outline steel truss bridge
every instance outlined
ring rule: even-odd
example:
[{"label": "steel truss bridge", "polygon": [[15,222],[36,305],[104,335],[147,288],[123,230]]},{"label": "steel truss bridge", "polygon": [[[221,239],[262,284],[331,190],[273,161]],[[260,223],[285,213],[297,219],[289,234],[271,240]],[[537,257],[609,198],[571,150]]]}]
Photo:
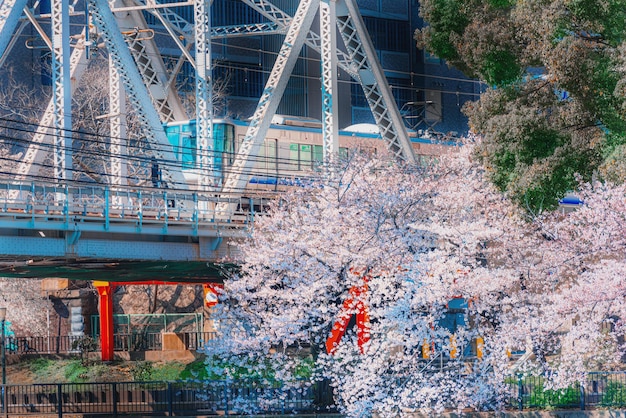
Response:
[{"label": "steel truss bridge", "polygon": [[[409,138],[355,0],[300,0],[294,14],[287,13],[268,0],[240,0],[246,6],[257,12],[263,20],[248,25],[211,26],[211,0],[50,0],[50,11],[42,14],[40,0],[0,0],[0,67],[26,28],[32,26],[39,37],[38,42],[51,52],[53,94],[26,149],[10,176],[0,177],[0,259],[6,260],[5,271],[52,260],[64,265],[73,260],[140,260],[161,263],[188,261],[204,263],[226,258],[236,259],[236,240],[251,233],[254,217],[255,203],[241,193],[247,186],[254,163],[304,45],[320,54],[324,162],[329,164],[338,153],[337,99],[337,70],[345,72],[361,85],[372,113],[390,153],[408,164],[415,161]],[[212,152],[213,90],[213,69],[211,43],[213,39],[266,35],[284,34],[282,45],[231,168],[222,184],[215,184]],[[95,45],[107,50],[110,103],[107,118],[110,130],[108,170],[111,174],[106,184],[76,183],[72,154],[72,100],[85,70],[87,60]],[[195,116],[197,123],[197,185],[189,187],[180,169],[163,167],[163,180],[176,185],[176,191],[135,187],[127,183],[125,112],[135,113],[147,143],[145,153],[159,161],[176,161],[162,124],[190,119],[175,88],[175,80],[185,61],[190,63],[195,73]],[[166,66],[156,37],[147,36],[146,15],[154,16],[166,30],[171,44],[178,46],[179,58],[173,69]],[[45,156],[44,145],[52,150],[54,175],[44,182],[39,171]],[[193,23],[176,13],[184,7],[193,9]],[[75,29],[76,16],[85,16],[82,32]]]}]

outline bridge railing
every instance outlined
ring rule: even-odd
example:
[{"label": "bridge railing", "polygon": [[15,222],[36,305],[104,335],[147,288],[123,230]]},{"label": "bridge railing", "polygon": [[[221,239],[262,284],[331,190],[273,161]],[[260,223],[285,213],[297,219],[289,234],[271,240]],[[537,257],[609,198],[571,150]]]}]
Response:
[{"label": "bridge railing", "polygon": [[[239,229],[248,228],[259,213],[255,208],[265,208],[263,202],[270,198],[256,198],[237,196],[226,198],[219,196],[214,192],[205,192],[151,188],[111,187],[100,185],[72,185],[60,186],[50,183],[39,182],[30,184],[4,181],[0,181],[0,216],[10,216],[15,219],[29,219],[33,222],[40,220],[67,224],[77,221],[102,223],[105,231],[112,226],[131,222],[137,225],[141,233],[142,227],[157,224],[165,228],[169,225],[186,226],[197,230],[201,227]],[[234,203],[220,206],[236,208],[219,211],[220,202]]]}]

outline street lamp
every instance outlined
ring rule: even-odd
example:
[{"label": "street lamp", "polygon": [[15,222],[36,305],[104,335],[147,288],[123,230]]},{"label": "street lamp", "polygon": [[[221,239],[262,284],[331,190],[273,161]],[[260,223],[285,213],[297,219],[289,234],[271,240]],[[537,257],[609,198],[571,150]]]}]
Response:
[{"label": "street lamp", "polygon": [[0,324],[1,332],[0,330],[1,336],[1,351],[2,377],[2,384],[5,385],[6,383],[6,347],[5,332],[5,328],[6,314],[7,308],[3,307],[0,307]]}]

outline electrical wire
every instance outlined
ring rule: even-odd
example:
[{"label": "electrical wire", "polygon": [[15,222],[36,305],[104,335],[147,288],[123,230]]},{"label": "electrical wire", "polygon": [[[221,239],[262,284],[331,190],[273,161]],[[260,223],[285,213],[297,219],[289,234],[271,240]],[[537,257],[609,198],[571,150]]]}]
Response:
[{"label": "electrical wire", "polygon": [[[408,72],[396,71],[392,71],[396,74],[410,75],[410,77],[417,76],[442,79],[468,83],[480,84],[480,82],[475,80],[438,76]],[[236,45],[228,45],[230,49],[237,48],[246,51],[252,51],[256,53],[268,55],[278,55],[278,53],[271,51],[263,51]],[[87,149],[82,149],[81,154],[95,157],[100,156],[111,157],[113,156],[109,153]],[[182,169],[182,163],[175,160],[164,160],[160,159],[159,164],[171,168],[178,169]],[[79,131],[69,131],[67,132],[77,133],[82,137],[78,141],[104,144],[104,142],[97,140],[102,136],[96,135],[96,140],[87,140],[84,135],[95,135]],[[146,164],[148,157],[132,157],[127,155],[125,156],[117,156],[117,158],[122,158],[128,161],[135,161]],[[169,146],[157,144],[150,144],[150,148],[157,152],[161,152],[169,150]],[[268,157],[259,155],[250,157],[256,162],[267,162]],[[415,88],[408,86],[393,86],[392,89],[413,91]],[[239,67],[219,63],[215,66],[230,69],[239,69]],[[443,93],[458,94],[456,95],[464,94],[478,95],[474,93],[468,93],[460,91],[450,92],[438,90]],[[255,71],[268,74],[271,71],[261,69],[247,68],[248,71]],[[322,61],[319,58],[302,57],[303,59],[318,63]],[[314,80],[318,80],[318,77],[298,75],[293,76]],[[47,145],[35,144],[41,149],[45,148],[54,149],[54,146]],[[342,82],[352,84],[357,84],[357,82],[350,80],[346,81],[340,80]],[[22,139],[6,137],[4,138],[15,141],[19,141]],[[222,46],[224,44],[212,41],[213,44]],[[155,54],[155,57],[163,58],[162,56]],[[23,130],[23,132],[28,132],[32,133],[35,131],[29,131]],[[101,175],[108,175],[105,173],[98,173]],[[284,159],[291,162],[294,160],[288,159]],[[280,163],[280,157],[276,162]],[[183,146],[183,153],[186,149]],[[134,146],[139,149],[139,145]],[[234,153],[228,153],[227,154],[234,155]],[[64,151],[70,151],[69,148]]]},{"label": "electrical wire", "polygon": [[[95,133],[88,133],[83,131],[71,130],[65,129],[65,135],[67,138],[68,133],[84,136],[94,136],[98,139],[91,139],[81,138],[77,140],[83,142],[94,143],[100,145],[106,145],[106,142],[101,140],[103,138],[107,139],[111,137]],[[270,156],[257,154],[250,156],[252,162],[268,163],[270,158],[274,162],[281,164],[293,164],[293,159],[289,158]],[[231,151],[218,151],[212,150],[208,153],[210,157],[221,157],[225,159],[233,159],[238,153]],[[31,144],[40,149],[46,148],[49,150],[55,147],[51,144],[36,144],[22,138],[10,137],[6,136],[4,139]],[[87,149],[82,151],[84,154],[96,156],[113,157],[111,153]],[[164,145],[158,144],[151,144],[150,149],[156,151],[171,151],[171,146],[168,144]],[[31,134],[36,131],[4,125],[0,124],[0,128],[10,129]],[[151,161],[151,156],[144,157],[136,156],[123,156],[140,162]],[[18,121],[0,117],[0,121],[6,121],[27,124],[35,127],[44,126],[33,123]],[[181,151],[180,154],[193,153],[196,149],[190,146],[186,147],[177,147]],[[288,145],[281,143],[276,143],[277,152],[281,150],[285,151],[289,150]],[[178,169],[182,168],[184,164],[174,159],[171,165]],[[143,149],[139,145],[126,145],[127,148]],[[74,148],[66,147],[61,149],[74,152]],[[114,138],[127,142],[132,141],[127,138]],[[53,130],[53,126],[47,126],[48,129]],[[160,160],[167,164],[169,160]],[[50,134],[50,136],[56,137],[56,134]]]},{"label": "electrical wire", "polygon": [[[109,158],[113,157],[120,158],[126,162],[133,161],[144,163],[152,162],[151,157],[142,157],[123,155],[114,155],[109,152],[83,149],[80,155],[95,156]],[[314,162],[309,160],[301,161],[296,161],[292,159],[281,158],[263,157],[252,157],[252,161],[266,164],[270,163],[278,168],[278,164],[291,166],[296,165],[306,165],[313,166]],[[50,151],[55,149],[54,144],[33,144],[29,141],[22,138],[12,137],[5,135],[0,135],[0,138],[7,140],[35,145],[37,150]],[[258,169],[250,172],[250,176],[260,178],[272,178],[276,177],[277,173],[269,173],[266,171],[258,171]],[[178,160],[173,164],[162,164],[160,160],[158,165],[181,170],[183,166]],[[99,172],[94,169],[86,175],[97,175],[100,177],[114,177],[109,173]],[[54,165],[37,162],[33,162],[32,164],[41,168],[53,169]],[[233,172],[228,165],[224,165],[222,172],[224,176]],[[314,177],[301,173],[297,173],[300,179],[313,179]],[[15,159],[0,156],[0,160],[16,163]],[[226,154],[228,158],[234,158],[236,153],[220,153],[224,160],[223,155]],[[71,167],[70,172],[83,174],[85,172]],[[14,127],[0,125],[0,128],[11,129],[17,129]],[[34,133],[34,131],[24,130],[20,131],[25,132]],[[102,141],[92,141],[98,144],[102,144]],[[127,175],[126,179],[136,179]],[[0,120],[7,120],[0,117]],[[11,122],[21,122],[13,120]],[[81,134],[86,134],[82,131]]]}]

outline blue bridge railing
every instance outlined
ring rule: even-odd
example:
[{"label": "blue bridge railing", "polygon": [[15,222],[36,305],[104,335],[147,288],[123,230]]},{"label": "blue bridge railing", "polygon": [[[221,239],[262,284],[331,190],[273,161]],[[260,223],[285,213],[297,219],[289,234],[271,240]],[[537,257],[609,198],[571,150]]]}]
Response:
[{"label": "blue bridge railing", "polygon": [[[255,216],[260,215],[254,208],[265,208],[271,196],[243,196],[224,197],[215,192],[205,192],[152,188],[110,187],[102,185],[72,185],[60,186],[50,183],[16,183],[0,181],[0,222],[17,228],[71,230],[78,221],[82,231],[127,232],[150,234],[176,233],[193,236],[215,236],[216,229],[235,236],[251,228]],[[218,203],[228,203],[229,210],[220,210]]]}]

